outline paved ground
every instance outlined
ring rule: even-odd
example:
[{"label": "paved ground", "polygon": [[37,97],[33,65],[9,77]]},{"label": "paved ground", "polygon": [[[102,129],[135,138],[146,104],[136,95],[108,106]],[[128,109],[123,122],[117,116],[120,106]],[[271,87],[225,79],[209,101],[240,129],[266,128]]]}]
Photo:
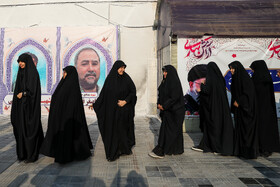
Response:
[{"label": "paved ground", "polygon": [[[65,165],[61,165],[54,163],[52,158],[46,157],[41,155],[37,162],[28,164],[20,163],[16,160],[15,143],[11,125],[9,120],[9,116],[0,116],[0,186],[80,186],[142,186],[244,186],[280,186],[280,154],[274,154],[268,158],[260,158],[253,160],[244,160],[234,157],[230,157],[218,156],[211,153],[202,153],[193,151],[190,149],[192,145],[198,143],[201,137],[201,133],[184,133],[185,153],[179,156],[167,156],[163,159],[155,159],[151,158],[147,155],[154,146],[157,139],[160,125],[160,121],[154,117],[136,117],[136,146],[133,150],[133,154],[129,156],[124,156],[114,162],[106,162],[102,139],[99,134],[96,119],[92,118],[87,118],[91,137],[94,145],[93,155],[90,159],[79,162],[75,162]],[[46,131],[47,117],[42,117],[44,131]]]}]

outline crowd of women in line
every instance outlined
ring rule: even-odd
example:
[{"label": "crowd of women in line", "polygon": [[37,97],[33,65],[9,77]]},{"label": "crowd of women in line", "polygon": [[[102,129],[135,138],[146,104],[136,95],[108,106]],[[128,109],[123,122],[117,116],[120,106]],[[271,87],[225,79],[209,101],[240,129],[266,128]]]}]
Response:
[{"label": "crowd of women in line", "polygon": [[[223,155],[233,155],[248,159],[254,159],[260,156],[268,157],[274,152],[280,152],[278,124],[277,119],[273,81],[265,61],[261,60],[256,60],[250,66],[253,73],[251,77],[239,61],[234,61],[228,65],[232,75],[231,90],[231,108],[230,108],[226,92],[226,87],[225,80],[218,66],[213,62],[208,63],[207,70],[206,80],[198,90],[200,97],[200,125],[203,135],[199,145],[192,147],[193,150],[207,152],[211,152]],[[232,121],[231,113],[233,114],[234,120]]]},{"label": "crowd of women in line", "polygon": [[[207,65],[207,72],[206,81],[199,90],[200,96],[200,119],[203,132],[203,138],[198,146],[193,147],[194,150],[219,153],[223,155],[234,155],[246,158],[255,158],[260,154],[268,156],[273,152],[279,152],[279,138],[272,81],[264,61],[256,61],[250,66],[254,71],[252,80],[240,62],[235,61],[229,65],[232,73],[232,109],[230,110],[226,93],[225,81],[218,67],[213,61]],[[13,126],[18,160],[26,162],[35,162],[41,154],[54,158],[54,161],[62,164],[77,160],[83,160],[90,157],[93,148],[86,120],[78,78],[77,69],[73,66],[68,66],[63,69],[63,76],[52,95],[48,121],[48,128],[44,138],[41,120],[41,95],[40,78],[30,54],[24,53],[18,57],[19,68],[14,92],[11,114],[11,122]],[[134,124],[135,106],[137,99],[135,86],[129,75],[125,72],[126,64],[119,59],[114,64],[106,79],[98,98],[91,108],[95,110],[97,116],[99,129],[104,145],[107,161],[114,161],[122,155],[130,155],[135,144]],[[157,107],[160,111],[160,115],[162,122],[158,139],[158,143],[149,155],[154,158],[162,158],[166,155],[175,155],[184,153],[182,125],[184,120],[185,113],[182,87],[176,70],[172,65],[163,66],[163,79],[158,89],[158,96]],[[235,126],[232,124],[231,111],[234,115]],[[255,88],[260,91],[255,93]]]}]

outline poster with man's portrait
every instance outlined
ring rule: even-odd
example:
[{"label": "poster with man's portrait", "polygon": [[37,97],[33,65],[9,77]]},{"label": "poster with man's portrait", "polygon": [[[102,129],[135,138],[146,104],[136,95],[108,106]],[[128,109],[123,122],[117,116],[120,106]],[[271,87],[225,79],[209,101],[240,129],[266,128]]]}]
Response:
[{"label": "poster with man's portrait", "polygon": [[[63,36],[62,41],[62,68],[68,65],[72,65],[76,67],[78,73],[80,86],[86,111],[89,113],[91,112],[87,107],[91,106],[97,98],[102,88],[106,78],[114,63],[118,57],[118,53],[117,46],[118,38],[117,27],[97,27],[91,30],[86,27],[84,28],[62,28],[61,32]],[[83,35],[80,34],[84,30],[85,31]]]},{"label": "poster with man's portrait", "polygon": [[17,59],[21,54],[26,53],[31,55],[40,77],[41,89],[41,106],[42,114],[48,114],[51,100],[51,96],[62,77],[64,67],[71,65],[76,67],[78,74],[81,91],[86,113],[95,113],[88,107],[97,100],[98,95],[101,90],[107,75],[116,59],[118,59],[118,28],[114,26],[105,26],[103,27],[65,27],[43,28],[1,28],[0,37],[0,72],[4,72],[0,76],[0,114],[10,114],[14,88],[18,70],[18,64]]}]

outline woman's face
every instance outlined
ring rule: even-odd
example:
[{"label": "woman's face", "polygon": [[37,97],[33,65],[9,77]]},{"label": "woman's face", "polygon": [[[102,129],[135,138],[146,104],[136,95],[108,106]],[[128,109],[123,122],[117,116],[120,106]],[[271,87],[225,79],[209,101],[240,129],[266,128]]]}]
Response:
[{"label": "woman's face", "polygon": [[231,73],[233,76],[235,72],[235,68],[234,70],[231,66],[230,69]]},{"label": "woman's face", "polygon": [[63,78],[64,80],[67,75],[67,72],[65,71],[63,71]]},{"label": "woman's face", "polygon": [[19,63],[18,63],[20,68],[24,69],[26,65],[25,62],[20,61]]},{"label": "woman's face", "polygon": [[166,72],[168,71],[163,71],[163,77],[166,78],[168,73]]},{"label": "woman's face", "polygon": [[119,75],[123,75],[123,74],[125,71],[125,66],[123,66],[118,69],[118,73]]}]

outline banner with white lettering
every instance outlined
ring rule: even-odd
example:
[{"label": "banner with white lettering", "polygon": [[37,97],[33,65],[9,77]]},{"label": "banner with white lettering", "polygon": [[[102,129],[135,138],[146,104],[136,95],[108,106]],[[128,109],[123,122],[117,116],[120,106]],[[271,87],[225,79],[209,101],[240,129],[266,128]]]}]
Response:
[{"label": "banner with white lettering", "polygon": [[186,106],[187,110],[186,115],[197,115],[197,94],[195,90],[195,87],[200,85],[201,80],[205,79],[206,71],[206,64],[212,61],[216,63],[225,77],[229,100],[230,98],[230,94],[231,74],[228,67],[228,64],[234,61],[240,61],[249,74],[253,73],[249,67],[254,60],[264,60],[267,64],[273,80],[274,86],[278,118],[280,115],[280,79],[277,75],[277,71],[280,70],[280,42],[279,38],[215,38],[211,36],[200,38],[182,38],[178,40],[178,72],[182,85],[185,96]]}]

